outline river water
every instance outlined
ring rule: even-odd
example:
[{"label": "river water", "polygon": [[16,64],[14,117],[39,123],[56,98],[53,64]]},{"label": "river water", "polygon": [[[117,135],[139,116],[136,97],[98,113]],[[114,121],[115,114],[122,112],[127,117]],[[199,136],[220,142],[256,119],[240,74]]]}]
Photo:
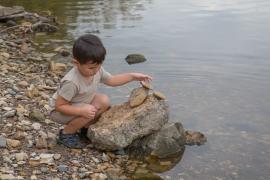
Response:
[{"label": "river water", "polygon": [[[244,179],[257,179],[261,180],[270,178],[270,50],[270,0],[228,0],[224,1],[206,0],[168,0],[113,0],[109,1],[61,0],[41,1],[31,0],[0,0],[1,5],[23,5],[27,10],[40,13],[49,9],[53,15],[57,16],[59,21],[64,23],[58,33],[49,36],[49,38],[66,39],[71,41],[66,46],[71,46],[73,39],[85,33],[95,33],[102,39],[107,49],[108,54],[104,66],[112,74],[135,71],[151,74],[154,78],[153,82],[154,88],[164,93],[170,106],[170,122],[181,122],[186,129],[197,130],[203,132],[209,140],[205,145],[198,147],[187,147],[181,161],[167,172],[163,172],[161,176],[168,179]],[[127,99],[129,92],[126,87],[112,88],[101,87],[101,90],[109,94],[114,104]],[[141,64],[129,65],[123,60],[129,53],[143,53],[148,60]],[[129,88],[138,86],[138,83],[130,83]],[[36,39],[46,41],[48,36],[41,37]]]}]

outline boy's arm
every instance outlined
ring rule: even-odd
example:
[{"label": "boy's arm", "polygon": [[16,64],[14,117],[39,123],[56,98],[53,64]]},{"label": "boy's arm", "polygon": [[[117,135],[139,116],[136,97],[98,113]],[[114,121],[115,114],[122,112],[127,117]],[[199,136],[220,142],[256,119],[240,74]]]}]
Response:
[{"label": "boy's arm", "polygon": [[75,107],[70,105],[69,101],[65,100],[63,97],[59,96],[57,96],[55,104],[55,110],[64,114],[72,116],[80,116],[81,112],[80,113],[80,109],[79,107]]},{"label": "boy's arm", "polygon": [[121,74],[110,76],[104,83],[109,86],[118,86],[123,85],[129,82],[134,81],[148,81],[152,80],[152,77],[148,75],[139,73],[124,73],[126,74]]},{"label": "boy's arm", "polygon": [[92,118],[94,117],[96,112],[97,112],[97,109],[92,105],[91,104],[78,107],[77,107],[70,105],[69,101],[68,101],[63,98],[64,97],[58,96],[56,100],[56,105],[55,107],[56,111],[60,112],[66,115],[75,116],[82,116],[86,118]]}]

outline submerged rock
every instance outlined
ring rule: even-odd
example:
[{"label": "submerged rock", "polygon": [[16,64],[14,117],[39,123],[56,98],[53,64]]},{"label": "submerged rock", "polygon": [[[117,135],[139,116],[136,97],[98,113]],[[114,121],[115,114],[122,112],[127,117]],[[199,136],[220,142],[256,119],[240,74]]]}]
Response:
[{"label": "submerged rock", "polygon": [[185,130],[186,142],[185,144],[188,145],[203,145],[207,140],[206,138],[202,133],[194,131],[188,131],[190,130],[186,131]]},{"label": "submerged rock", "polygon": [[132,64],[141,63],[146,61],[146,57],[145,59],[144,55],[138,54],[131,54],[129,55],[125,58],[125,59],[128,64]]},{"label": "submerged rock", "polygon": [[161,159],[164,158],[176,155],[177,154],[182,151],[183,151],[185,143],[186,143],[185,131],[181,123],[167,123],[158,131],[152,134],[141,139],[139,139],[133,142],[128,148],[130,153],[135,155],[136,156],[150,156],[148,155],[154,156]]},{"label": "submerged rock", "polygon": [[153,95],[149,95],[143,104],[134,108],[130,108],[129,103],[127,102],[121,105],[116,105],[107,111],[103,113],[97,123],[90,126],[87,135],[92,141],[94,146],[98,149],[111,151],[121,149],[126,147],[132,143],[136,139],[141,138],[148,135],[153,133],[161,129],[166,122],[167,124],[169,115],[168,110],[168,106],[164,101],[160,101],[156,99]]}]

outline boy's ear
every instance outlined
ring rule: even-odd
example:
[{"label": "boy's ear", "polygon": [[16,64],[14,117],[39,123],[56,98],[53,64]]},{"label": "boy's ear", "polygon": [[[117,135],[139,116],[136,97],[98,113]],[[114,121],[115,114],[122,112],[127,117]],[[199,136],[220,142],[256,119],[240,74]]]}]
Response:
[{"label": "boy's ear", "polygon": [[75,59],[73,59],[72,62],[74,65],[79,65],[80,63]]}]

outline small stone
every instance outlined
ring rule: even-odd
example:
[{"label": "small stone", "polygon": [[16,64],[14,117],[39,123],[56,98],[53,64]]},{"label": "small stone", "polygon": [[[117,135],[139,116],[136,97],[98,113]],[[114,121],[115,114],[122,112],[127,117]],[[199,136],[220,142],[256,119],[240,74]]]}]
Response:
[{"label": "small stone", "polygon": [[97,159],[98,158],[92,157],[92,159],[96,164],[97,162],[97,164],[101,162]]},{"label": "small stone", "polygon": [[46,85],[51,86],[51,87],[55,85],[55,84],[52,80],[48,79],[45,80]]},{"label": "small stone", "polygon": [[37,179],[36,175],[33,175],[29,178],[32,180],[37,180],[38,178]]},{"label": "small stone", "polygon": [[13,175],[11,174],[0,174],[0,179],[7,180],[13,180],[17,178]]},{"label": "small stone", "polygon": [[5,138],[1,136],[0,137],[0,148],[5,148],[7,143],[7,142],[6,138]]},{"label": "small stone", "polygon": [[3,113],[3,117],[8,117],[6,118],[12,117],[16,115],[16,110],[13,110],[9,111],[4,114]]},{"label": "small stone", "polygon": [[48,146],[47,140],[46,137],[40,136],[38,136],[36,140],[36,147],[40,149],[47,148]]},{"label": "small stone", "polygon": [[140,81],[140,83],[144,88],[148,89],[152,89],[150,83],[144,81]]},{"label": "small stone", "polygon": [[29,115],[32,120],[42,122],[45,120],[45,116],[38,110],[33,110],[35,111],[32,111]]},{"label": "small stone", "polygon": [[59,160],[61,158],[61,154],[54,154],[53,158],[56,160]]},{"label": "small stone", "polygon": [[64,172],[68,171],[68,166],[64,165],[59,165],[57,168],[59,172]]},{"label": "small stone", "polygon": [[25,88],[29,85],[28,82],[24,81],[20,81],[18,84],[19,87],[24,88]]},{"label": "small stone", "polygon": [[167,97],[160,92],[155,91],[153,94],[154,96],[161,100],[165,100],[166,98]]},{"label": "small stone", "polygon": [[64,49],[63,48],[60,52],[63,57],[66,57],[70,55],[70,52]]},{"label": "small stone", "polygon": [[147,97],[148,95],[148,89],[146,89],[142,87],[138,88],[133,89],[130,95],[129,99],[129,103],[132,108],[138,106],[142,104]]},{"label": "small stone", "polygon": [[7,139],[7,142],[6,140],[8,147],[12,147],[15,148],[21,146],[21,142],[20,141],[11,139]]},{"label": "small stone", "polygon": [[27,135],[28,134],[22,131],[17,131],[15,134],[14,139],[19,140],[24,139]]},{"label": "small stone", "polygon": [[28,155],[26,153],[22,152],[21,153],[17,153],[16,152],[15,157],[18,163],[19,160],[20,161],[24,161],[28,159]]},{"label": "small stone", "polygon": [[40,169],[42,173],[47,173],[49,171],[48,167],[41,167],[41,169]]},{"label": "small stone", "polygon": [[7,26],[9,27],[16,26],[18,24],[16,22],[12,20],[8,20],[6,23]]},{"label": "small stone", "polygon": [[54,161],[53,156],[55,155],[53,154],[41,153],[43,154],[40,154],[39,158],[40,156],[40,163],[43,164],[52,164]]},{"label": "small stone", "polygon": [[32,126],[34,130],[40,130],[41,126],[41,124],[39,123],[33,123]]},{"label": "small stone", "polygon": [[10,54],[5,52],[0,52],[0,56],[2,56],[8,59],[10,56]]}]

